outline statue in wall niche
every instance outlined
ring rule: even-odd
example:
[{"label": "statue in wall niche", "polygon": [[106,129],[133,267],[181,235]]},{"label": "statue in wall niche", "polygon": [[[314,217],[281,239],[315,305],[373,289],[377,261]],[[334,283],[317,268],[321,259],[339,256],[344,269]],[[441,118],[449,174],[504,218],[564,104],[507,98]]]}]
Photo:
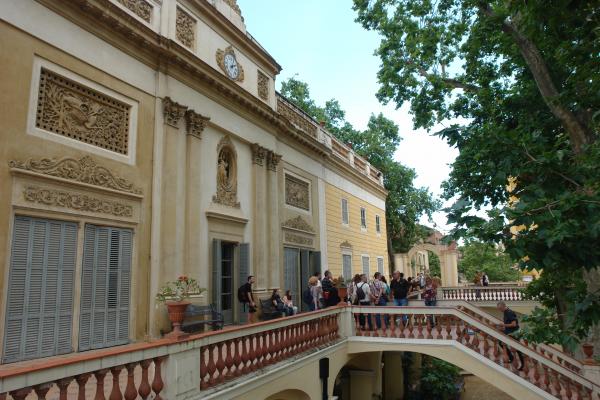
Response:
[{"label": "statue in wall niche", "polygon": [[219,144],[218,148],[217,171],[217,193],[213,197],[213,202],[233,207],[239,208],[239,203],[237,200],[237,166],[236,153],[232,143],[229,137],[225,137]]}]

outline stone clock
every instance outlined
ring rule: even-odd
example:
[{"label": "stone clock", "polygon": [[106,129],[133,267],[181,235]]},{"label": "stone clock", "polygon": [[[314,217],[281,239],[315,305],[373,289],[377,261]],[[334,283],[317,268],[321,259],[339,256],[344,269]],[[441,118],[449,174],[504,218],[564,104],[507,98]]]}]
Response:
[{"label": "stone clock", "polygon": [[221,69],[229,79],[239,82],[243,82],[244,78],[244,72],[243,67],[239,64],[232,46],[228,46],[225,50],[217,50],[216,55],[216,59],[217,63]]}]

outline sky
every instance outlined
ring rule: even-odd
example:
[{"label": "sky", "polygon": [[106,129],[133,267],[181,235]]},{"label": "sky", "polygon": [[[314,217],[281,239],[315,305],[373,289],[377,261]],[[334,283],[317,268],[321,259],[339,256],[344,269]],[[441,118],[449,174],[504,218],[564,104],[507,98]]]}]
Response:
[{"label": "sky", "polygon": [[[248,31],[275,59],[283,68],[277,79],[278,91],[282,81],[295,75],[301,80],[309,84],[311,97],[320,105],[332,98],[338,99],[346,114],[346,119],[357,128],[364,129],[371,114],[381,112],[399,126],[402,139],[394,157],[405,165],[415,169],[418,174],[414,185],[427,187],[436,197],[441,194],[441,184],[449,174],[450,165],[458,154],[457,150],[449,147],[444,140],[429,135],[423,130],[414,130],[407,103],[397,111],[395,104],[383,105],[374,97],[379,87],[376,76],[381,61],[373,54],[381,40],[376,32],[368,31],[355,22],[356,14],[352,9],[352,0],[238,0]],[[444,212],[437,212],[433,218],[436,228],[444,232],[449,231]],[[421,222],[429,226],[434,226],[424,218]]]}]

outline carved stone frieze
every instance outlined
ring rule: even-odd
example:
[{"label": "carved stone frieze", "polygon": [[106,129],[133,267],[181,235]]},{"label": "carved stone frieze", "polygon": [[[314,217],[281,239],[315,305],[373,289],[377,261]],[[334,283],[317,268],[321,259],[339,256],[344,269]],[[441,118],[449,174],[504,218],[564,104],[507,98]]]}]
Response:
[{"label": "carved stone frieze", "polygon": [[289,219],[283,223],[282,227],[289,228],[299,230],[311,233],[315,232],[313,227],[300,216],[297,216],[297,217]]},{"label": "carved stone frieze", "polygon": [[187,110],[187,107],[173,101],[169,97],[165,97],[162,102],[163,106],[163,111],[165,123],[178,129],[178,124],[180,119],[184,116]]},{"label": "carved stone frieze", "polygon": [[196,20],[190,15],[181,8],[177,6],[176,11],[176,38],[184,45],[189,48],[193,48],[195,42]]},{"label": "carved stone frieze", "polygon": [[198,138],[201,138],[201,135],[208,122],[210,118],[201,115],[192,110],[187,110],[185,114],[186,121],[187,133]]},{"label": "carved stone frieze", "polygon": [[285,200],[286,204],[295,207],[308,211],[310,210],[310,198],[309,183],[305,181],[288,174],[285,174]]},{"label": "carved stone frieze", "polygon": [[278,113],[284,117],[293,125],[298,129],[303,131],[314,138],[317,138],[317,127],[315,123],[307,117],[305,117],[301,111],[280,98],[278,98],[277,105],[277,109]]},{"label": "carved stone frieze", "polygon": [[311,238],[306,237],[289,232],[286,232],[284,237],[286,242],[299,244],[302,245],[312,247],[314,242],[315,241]]},{"label": "carved stone frieze", "polygon": [[265,74],[260,71],[257,71],[257,90],[259,98],[260,98],[265,101],[268,101],[269,97],[269,79]]},{"label": "carved stone frieze", "polygon": [[229,136],[225,136],[219,143],[217,150],[218,157],[217,164],[217,192],[213,197],[213,202],[231,207],[240,208],[240,204],[237,199],[237,154]]},{"label": "carved stone frieze", "polygon": [[121,4],[134,13],[139,17],[149,23],[151,22],[152,13],[153,7],[151,4],[144,0],[116,0]]},{"label": "carved stone frieze", "polygon": [[277,171],[277,166],[281,160],[282,156],[275,153],[271,151],[268,151],[267,156],[267,168],[272,171]]},{"label": "carved stone frieze", "polygon": [[90,156],[86,156],[78,160],[72,158],[52,159],[45,158],[38,160],[17,161],[13,160],[9,162],[9,167],[18,170],[24,170],[46,175],[106,188],[136,194],[141,194],[141,189],[134,187],[133,183],[125,179],[118,176],[106,168],[97,164],[95,160]]},{"label": "carved stone frieze", "polygon": [[262,166],[264,165],[264,161],[268,150],[257,143],[255,143],[251,145],[253,163]]},{"label": "carved stone frieze", "polygon": [[232,8],[237,14],[241,16],[241,10],[238,4],[237,5],[237,0],[224,0],[224,2]]},{"label": "carved stone frieze", "polygon": [[133,206],[118,202],[106,200],[82,194],[74,193],[61,190],[47,189],[31,186],[24,189],[23,194],[26,201],[42,204],[49,206],[58,206],[84,212],[90,212],[108,214],[120,217],[133,217]]},{"label": "carved stone frieze", "polygon": [[79,83],[42,67],[40,74],[36,115],[36,127],[40,129],[121,154],[128,154],[129,126],[130,105],[124,103],[96,90],[84,86]]}]

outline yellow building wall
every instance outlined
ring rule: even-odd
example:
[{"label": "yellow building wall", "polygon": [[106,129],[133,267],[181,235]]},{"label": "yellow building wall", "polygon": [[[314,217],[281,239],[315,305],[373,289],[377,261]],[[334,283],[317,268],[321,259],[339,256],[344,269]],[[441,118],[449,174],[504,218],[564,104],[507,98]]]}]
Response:
[{"label": "yellow building wall", "polygon": [[[342,274],[342,250],[349,253],[351,249],[352,261],[352,274],[362,273],[362,255],[370,256],[369,276],[373,276],[377,269],[377,257],[383,257],[384,275],[389,276],[389,267],[387,247],[385,210],[368,203],[353,195],[330,184],[326,184],[326,192],[327,256],[328,268],[335,278]],[[342,224],[342,197],[348,200],[349,225]],[[366,208],[366,218],[367,226],[366,230],[361,229],[360,207]],[[376,233],[376,215],[380,216],[381,233]],[[351,248],[341,247],[342,243],[351,245]],[[344,276],[346,280],[352,278]]]}]

